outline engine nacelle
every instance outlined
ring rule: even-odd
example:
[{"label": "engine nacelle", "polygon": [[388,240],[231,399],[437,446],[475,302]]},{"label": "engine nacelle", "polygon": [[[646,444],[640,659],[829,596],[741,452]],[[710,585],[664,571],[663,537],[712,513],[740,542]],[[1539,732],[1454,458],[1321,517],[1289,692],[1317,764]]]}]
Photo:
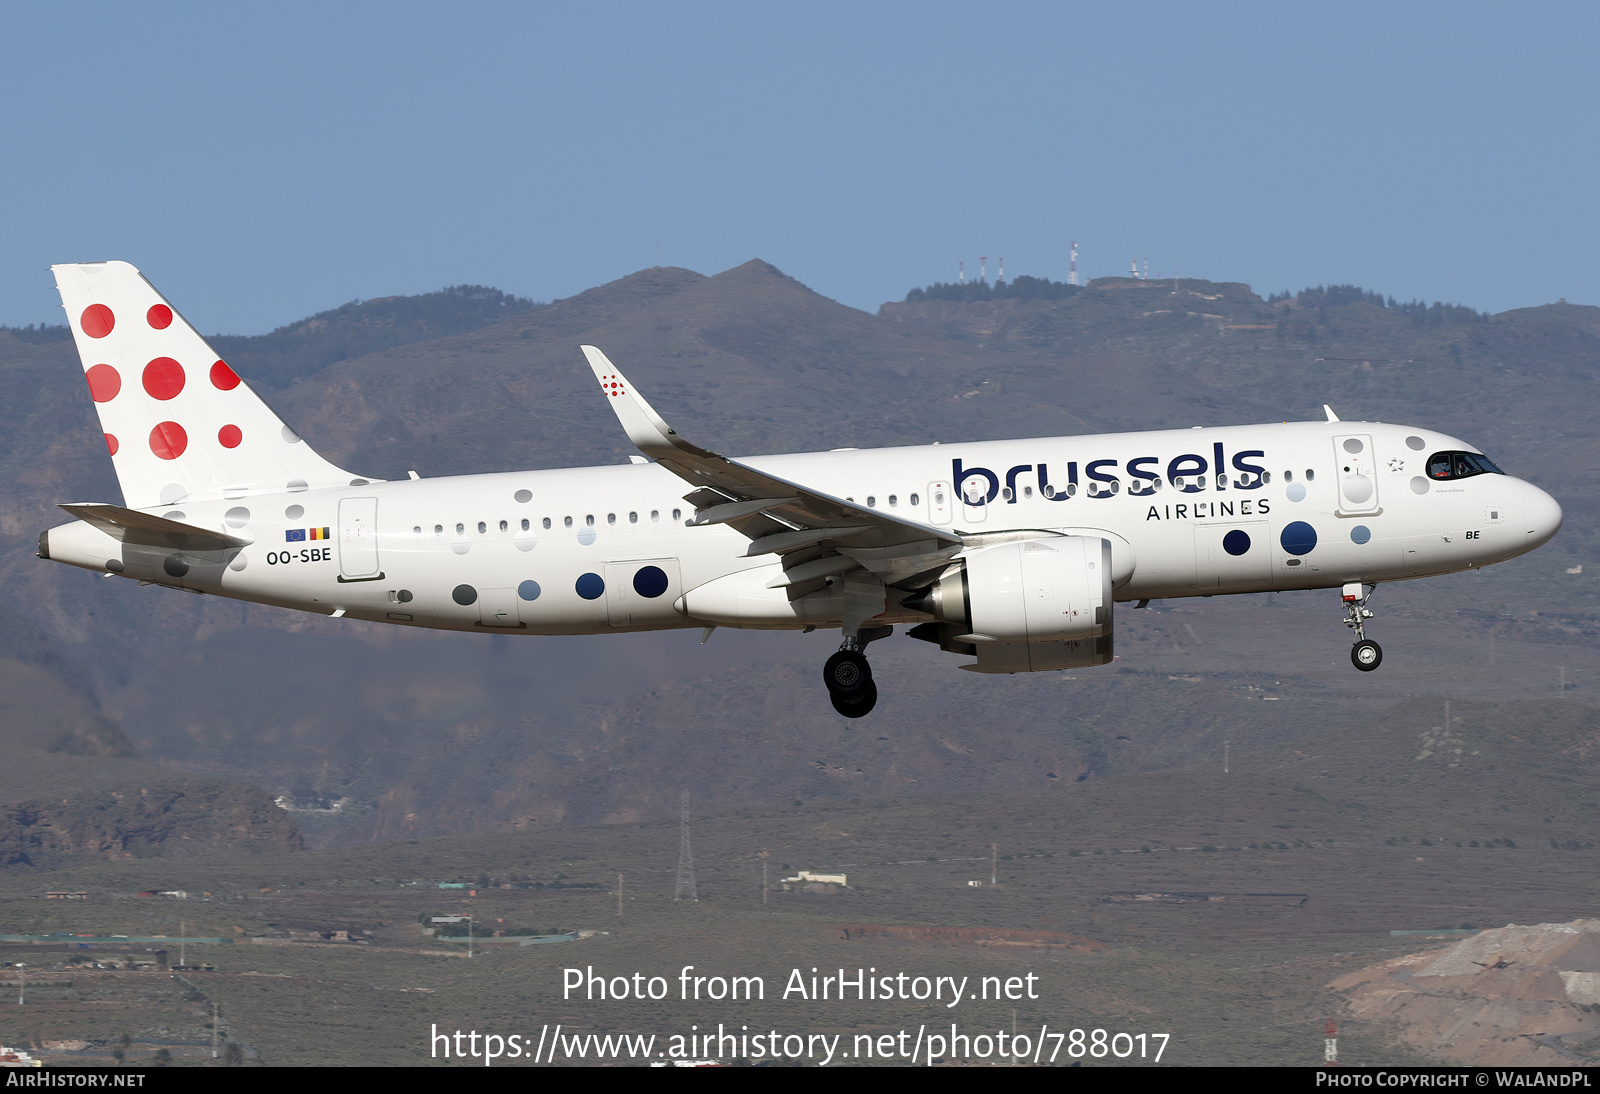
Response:
[{"label": "engine nacelle", "polygon": [[1064,536],[1009,542],[964,557],[934,585],[905,601],[903,606],[934,615],[940,624],[935,635],[924,633],[949,651],[977,654],[978,664],[962,667],[984,673],[1010,673],[1086,667],[1108,663],[1113,657],[1112,544],[1098,537]]}]

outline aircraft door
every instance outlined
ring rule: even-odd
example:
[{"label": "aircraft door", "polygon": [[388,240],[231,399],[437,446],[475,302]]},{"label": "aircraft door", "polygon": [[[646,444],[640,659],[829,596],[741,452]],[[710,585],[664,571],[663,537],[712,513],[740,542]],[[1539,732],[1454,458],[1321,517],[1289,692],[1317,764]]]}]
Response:
[{"label": "aircraft door", "polygon": [[605,565],[605,580],[608,621],[612,627],[644,626],[681,620],[682,616],[674,609],[674,603],[683,593],[678,560],[673,557],[620,561],[608,561]]},{"label": "aircraft door", "polygon": [[930,523],[938,525],[948,525],[951,521],[953,502],[951,484],[944,481],[930,483],[927,488],[928,519]]},{"label": "aircraft door", "polygon": [[1239,591],[1271,589],[1273,580],[1270,529],[1267,521],[1227,521],[1196,524],[1194,528],[1197,587]]},{"label": "aircraft door", "polygon": [[340,500],[338,513],[339,527],[339,559],[341,579],[347,581],[376,579],[383,576],[379,569],[376,522],[377,498],[346,498]]},{"label": "aircraft door", "polygon": [[1344,435],[1334,437],[1337,479],[1339,488],[1339,510],[1341,514],[1373,513],[1379,510],[1376,467],[1370,435]]}]

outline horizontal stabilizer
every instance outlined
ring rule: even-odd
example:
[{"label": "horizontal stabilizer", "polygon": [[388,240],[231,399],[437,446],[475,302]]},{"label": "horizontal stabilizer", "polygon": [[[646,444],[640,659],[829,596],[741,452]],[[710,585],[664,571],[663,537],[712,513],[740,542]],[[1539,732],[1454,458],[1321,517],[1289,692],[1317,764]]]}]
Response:
[{"label": "horizontal stabilizer", "polygon": [[198,552],[217,551],[248,546],[254,540],[241,538],[162,517],[106,503],[61,503],[60,508],[122,542]]}]

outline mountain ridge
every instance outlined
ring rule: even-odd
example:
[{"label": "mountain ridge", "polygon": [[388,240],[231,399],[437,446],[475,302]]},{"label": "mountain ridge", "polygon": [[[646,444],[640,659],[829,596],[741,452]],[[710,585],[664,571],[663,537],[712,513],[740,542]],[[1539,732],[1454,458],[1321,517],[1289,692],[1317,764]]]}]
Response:
[{"label": "mountain ridge", "polygon": [[[457,334],[397,345],[328,365],[265,397],[314,447],[357,472],[389,478],[621,462],[634,451],[594,387],[577,345],[598,344],[684,436],[732,455],[1319,417],[1325,401],[1346,417],[1419,421],[1462,434],[1512,471],[1552,489],[1568,508],[1569,529],[1553,546],[1487,572],[1384,589],[1379,619],[1391,657],[1379,679],[1352,684],[1337,615],[1314,594],[1190,602],[1164,611],[1117,612],[1119,664],[1083,676],[972,682],[950,659],[897,640],[882,647],[884,701],[860,741],[838,724],[811,678],[827,636],[721,636],[700,647],[692,633],[542,640],[406,632],[107,580],[31,557],[39,529],[62,521],[56,502],[118,497],[73,347],[0,336],[0,467],[13,485],[0,512],[0,608],[30,621],[58,661],[79,673],[87,703],[146,760],[185,771],[249,781],[274,794],[309,779],[317,796],[349,801],[339,820],[304,819],[309,841],[344,841],[668,815],[685,780],[703,786],[709,802],[985,790],[1184,763],[1211,748],[1235,704],[1275,686],[1283,699],[1238,748],[1312,732],[1414,694],[1498,687],[1499,675],[1464,673],[1459,645],[1498,636],[1504,686],[1522,696],[1553,657],[1578,665],[1600,646],[1600,587],[1592,586],[1595,498],[1600,497],[1600,434],[1585,407],[1600,349],[1590,308],[1558,303],[1465,327],[1429,329],[1369,303],[1307,308],[1274,306],[1240,283],[1107,281],[1061,301],[891,303],[874,315],[831,302],[759,258],[714,275],[655,267]],[[1006,710],[1006,726],[971,728],[972,711]],[[612,662],[629,667],[620,683],[601,670]]]}]

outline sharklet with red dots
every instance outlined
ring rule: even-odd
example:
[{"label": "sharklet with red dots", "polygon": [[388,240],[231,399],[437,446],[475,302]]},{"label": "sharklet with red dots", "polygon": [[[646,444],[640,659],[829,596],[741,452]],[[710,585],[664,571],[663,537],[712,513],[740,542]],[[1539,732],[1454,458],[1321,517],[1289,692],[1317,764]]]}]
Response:
[{"label": "sharklet with red dots", "polygon": [[350,485],[354,476],[324,460],[279,418],[132,265],[121,261],[52,266],[83,366],[88,387],[128,507],[139,509],[171,504]]}]

